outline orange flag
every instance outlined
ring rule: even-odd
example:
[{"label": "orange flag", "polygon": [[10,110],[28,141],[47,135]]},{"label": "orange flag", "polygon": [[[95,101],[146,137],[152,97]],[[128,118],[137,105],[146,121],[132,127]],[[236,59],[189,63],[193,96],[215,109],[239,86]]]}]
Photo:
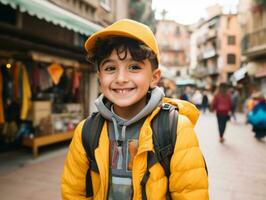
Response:
[{"label": "orange flag", "polygon": [[64,71],[63,67],[61,65],[54,63],[48,66],[48,71],[51,77],[54,84],[56,85],[58,84],[61,77]]}]

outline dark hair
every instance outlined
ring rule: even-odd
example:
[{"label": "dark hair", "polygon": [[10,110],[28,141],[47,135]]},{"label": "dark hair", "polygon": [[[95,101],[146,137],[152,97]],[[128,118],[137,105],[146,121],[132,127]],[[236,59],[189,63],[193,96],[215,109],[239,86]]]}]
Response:
[{"label": "dark hair", "polygon": [[222,94],[226,94],[228,86],[226,83],[221,83],[219,86],[219,90]]},{"label": "dark hair", "polygon": [[117,55],[120,60],[122,60],[126,59],[127,55],[127,50],[129,51],[131,55],[133,60],[137,61],[141,61],[147,59],[149,60],[152,66],[152,70],[158,68],[158,63],[157,58],[154,52],[148,47],[143,43],[137,40],[126,37],[121,37],[113,36],[115,37],[110,37],[103,39],[98,39],[95,44],[93,50],[92,48],[93,55],[89,56],[88,57],[89,62],[95,65],[99,68],[100,63],[106,58],[110,56],[113,50],[116,50]]}]

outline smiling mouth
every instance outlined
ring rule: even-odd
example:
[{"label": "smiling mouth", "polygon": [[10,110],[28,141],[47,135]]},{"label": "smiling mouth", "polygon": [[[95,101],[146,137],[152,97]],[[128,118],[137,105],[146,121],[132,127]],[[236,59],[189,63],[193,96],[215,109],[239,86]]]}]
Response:
[{"label": "smiling mouth", "polygon": [[136,88],[129,88],[125,89],[114,89],[112,90],[119,94],[125,94],[129,92],[130,92]]}]

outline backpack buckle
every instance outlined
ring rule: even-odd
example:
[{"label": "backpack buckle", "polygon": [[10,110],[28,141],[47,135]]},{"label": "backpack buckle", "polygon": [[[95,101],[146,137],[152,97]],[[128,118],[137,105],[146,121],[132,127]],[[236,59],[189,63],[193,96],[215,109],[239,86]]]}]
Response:
[{"label": "backpack buckle", "polygon": [[162,109],[165,110],[170,110],[171,106],[172,105],[165,103],[167,104],[163,104]]}]

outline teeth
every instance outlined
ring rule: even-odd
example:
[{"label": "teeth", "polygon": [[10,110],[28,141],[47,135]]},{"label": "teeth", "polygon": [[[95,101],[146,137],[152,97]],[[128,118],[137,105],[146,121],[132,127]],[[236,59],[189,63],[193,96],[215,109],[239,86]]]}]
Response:
[{"label": "teeth", "polygon": [[125,94],[125,93],[130,91],[132,89],[116,89],[117,92],[121,94]]}]

